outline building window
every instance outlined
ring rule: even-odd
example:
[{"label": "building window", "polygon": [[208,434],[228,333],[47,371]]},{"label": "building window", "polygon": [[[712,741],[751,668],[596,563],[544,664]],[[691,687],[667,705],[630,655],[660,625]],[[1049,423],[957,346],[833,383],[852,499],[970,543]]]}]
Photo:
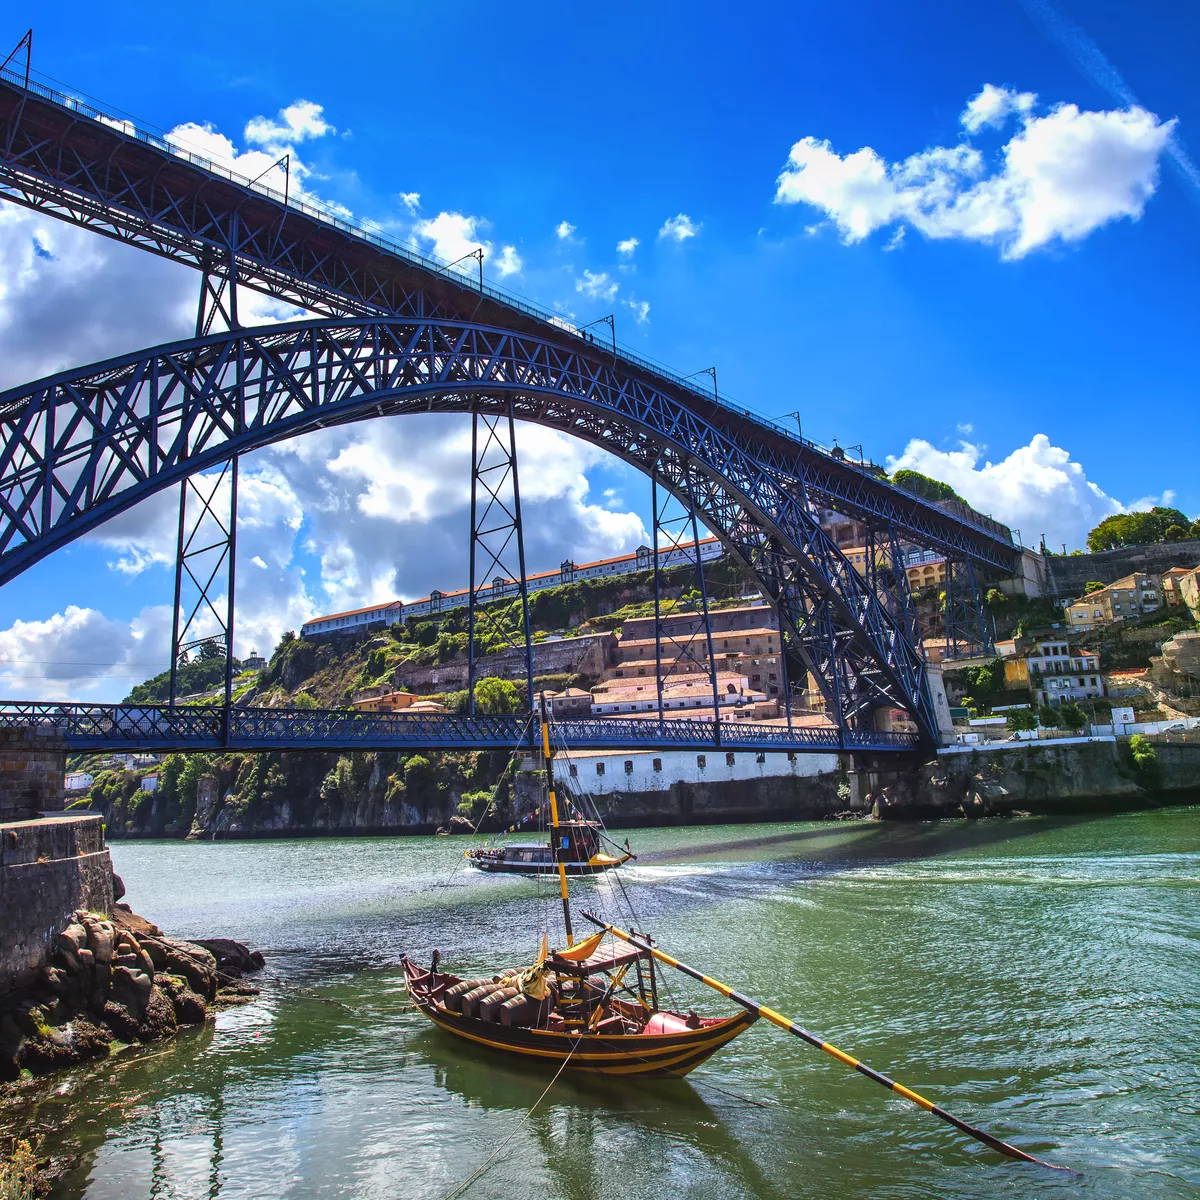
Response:
[{"label": "building window", "polygon": [[700,769],[704,769],[706,766],[706,755],[697,755],[697,765]]},{"label": "building window", "polygon": [[662,762],[661,758],[654,758],[653,761],[653,770],[657,772],[662,772]]},{"label": "building window", "polygon": [[787,754],[787,761],[790,763],[795,762],[796,756],[795,751],[789,751]]},{"label": "building window", "polygon": [[573,763],[569,765],[569,773],[570,777],[575,778],[578,776],[578,768],[576,764]]},{"label": "building window", "polygon": [[768,680],[774,681],[777,678],[776,673],[768,673]]},{"label": "building window", "polygon": [[605,774],[605,764],[602,762],[598,762],[596,765],[596,775],[601,776]]},{"label": "building window", "polygon": [[726,766],[735,766],[735,756],[734,752],[726,752]]},{"label": "building window", "polygon": [[756,763],[761,764],[765,764],[765,753],[760,751],[756,753]]},{"label": "building window", "polygon": [[624,760],[624,769],[626,774],[633,774],[633,760]]}]

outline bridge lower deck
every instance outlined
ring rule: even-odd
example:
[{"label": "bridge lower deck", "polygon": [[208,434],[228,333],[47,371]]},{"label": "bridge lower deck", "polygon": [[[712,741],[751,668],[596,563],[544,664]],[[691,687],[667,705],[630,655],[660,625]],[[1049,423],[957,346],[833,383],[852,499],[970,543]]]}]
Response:
[{"label": "bridge lower deck", "polygon": [[[69,751],[140,750],[157,752],[226,749],[254,751],[314,750],[329,751],[370,750],[515,750],[532,744],[529,718],[521,715],[486,716],[355,712],[350,710],[304,710],[199,706],[104,705],[0,702],[0,728],[26,729],[60,739]],[[909,752],[919,747],[917,734],[738,721],[717,723],[710,719],[607,718],[595,717],[557,721],[555,732],[570,749],[670,750],[713,749],[807,753],[829,753],[843,750]]]}]

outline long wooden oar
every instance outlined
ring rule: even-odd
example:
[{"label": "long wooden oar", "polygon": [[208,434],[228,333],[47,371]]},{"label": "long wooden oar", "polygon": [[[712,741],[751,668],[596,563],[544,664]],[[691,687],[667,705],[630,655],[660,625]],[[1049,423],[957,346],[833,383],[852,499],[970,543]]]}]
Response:
[{"label": "long wooden oar", "polygon": [[581,914],[589,921],[624,941],[711,988],[758,1016],[762,1017],[929,1112],[1005,1156],[1058,1170],[1070,1171],[1070,1169],[1045,1162],[964,1121],[910,1089],[896,1082],[806,1030],[783,1015],[746,997],[735,990],[674,958],[634,935],[605,922],[586,911]]}]

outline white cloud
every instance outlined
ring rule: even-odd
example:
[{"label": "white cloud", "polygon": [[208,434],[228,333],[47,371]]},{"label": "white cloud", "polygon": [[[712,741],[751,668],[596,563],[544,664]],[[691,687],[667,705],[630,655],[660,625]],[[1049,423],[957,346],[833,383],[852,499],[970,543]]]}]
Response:
[{"label": "white cloud", "polygon": [[638,300],[631,298],[623,302],[632,310],[635,319],[638,324],[644,324],[649,320],[650,304],[643,300]]},{"label": "white cloud", "polygon": [[411,213],[415,214],[420,209],[420,192],[405,192],[399,193],[399,199],[406,209]]},{"label": "white cloud", "polygon": [[638,238],[634,237],[629,237],[618,242],[616,246],[617,254],[625,258],[631,258],[640,243]]},{"label": "white cloud", "polygon": [[901,248],[904,242],[906,231],[905,226],[900,226],[894,231],[892,235],[885,244],[883,248],[885,252],[890,252]]},{"label": "white cloud", "polygon": [[556,236],[561,240],[569,239],[577,227],[563,219],[558,225],[555,230]]},{"label": "white cloud", "polygon": [[[1077,67],[1116,101],[1128,107],[1138,105],[1138,99],[1116,68],[1086,31],[1066,18],[1047,0],[1019,0],[1028,14],[1052,40],[1057,41]],[[1200,195],[1200,170],[1191,158],[1179,134],[1178,127],[1174,127],[1167,150],[1168,159],[1189,189],[1194,201]]]},{"label": "white cloud", "polygon": [[6,694],[62,700],[120,699],[136,683],[165,669],[169,660],[170,606],[150,606],[129,622],[110,619],[94,608],[71,605],[43,620],[19,620],[0,633],[0,684]]},{"label": "white cloud", "polygon": [[[968,144],[931,148],[889,165],[869,146],[841,157],[826,141],[809,136],[795,143],[777,183],[775,201],[780,204],[803,203],[824,210],[848,244],[860,241],[888,225],[911,226],[930,238],[956,238],[998,244],[1005,259],[1018,259],[1037,248],[1059,242],[1078,241],[1110,221],[1125,217],[1138,220],[1157,185],[1160,159],[1175,126],[1140,107],[1101,112],[1083,111],[1073,104],[1060,105],[1043,117],[1021,110],[1023,97],[997,88],[1009,110],[1022,115],[1022,128],[1001,150],[999,165],[990,171],[982,152]],[[995,113],[997,102],[988,101],[981,110]],[[969,106],[963,120],[976,118]]]},{"label": "white cloud", "polygon": [[502,277],[518,273],[522,270],[523,262],[513,246],[505,245],[496,261],[496,267],[498,274]]},{"label": "white cloud", "polygon": [[475,236],[480,223],[478,218],[444,210],[434,218],[423,220],[416,225],[415,231],[418,236],[432,243],[433,254],[449,264],[480,249],[484,249],[486,258],[487,245]]},{"label": "white cloud", "polygon": [[612,280],[606,272],[596,273],[585,269],[581,279],[577,279],[575,285],[576,290],[594,299],[612,300],[619,290],[619,283]]},{"label": "white cloud", "polygon": [[1106,516],[1161,502],[1157,497],[1122,504],[1089,480],[1081,464],[1072,460],[1068,451],[1053,445],[1045,434],[1038,434],[997,463],[984,459],[984,447],[964,441],[955,450],[942,450],[921,439],[912,439],[898,458],[887,458],[889,473],[906,467],[950,484],[970,505],[1019,531],[1025,544],[1036,546],[1043,533],[1052,548],[1065,542],[1069,548],[1085,547],[1087,533]]},{"label": "white cloud", "polygon": [[701,226],[695,223],[685,214],[682,212],[666,220],[658,233],[658,239],[668,239],[681,243],[697,235]]},{"label": "white cloud", "polygon": [[975,133],[987,126],[999,128],[1014,114],[1028,114],[1036,102],[1036,95],[1030,92],[1018,93],[1010,89],[988,83],[970,100],[960,117],[960,122],[969,133]]},{"label": "white cloud", "polygon": [[251,119],[245,127],[244,134],[246,141],[271,148],[284,148],[298,142],[336,132],[335,128],[323,119],[323,107],[308,100],[299,100],[280,110],[277,122],[261,116]]},{"label": "white cloud", "polygon": [[[482,249],[485,262],[494,256],[495,249],[492,243],[478,237],[484,222],[479,218],[458,213],[443,211],[433,218],[419,221],[414,228],[415,235],[432,244],[433,254],[445,263],[456,263],[465,274],[474,269],[470,262],[462,263],[458,261]],[[496,269],[502,277],[519,272],[524,264],[513,246],[504,246],[495,260]]]}]

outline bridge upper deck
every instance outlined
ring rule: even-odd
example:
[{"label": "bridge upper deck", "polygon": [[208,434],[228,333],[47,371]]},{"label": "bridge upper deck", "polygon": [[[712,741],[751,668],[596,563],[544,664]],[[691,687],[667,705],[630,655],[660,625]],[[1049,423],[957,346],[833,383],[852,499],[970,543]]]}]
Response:
[{"label": "bridge upper deck", "polygon": [[319,313],[337,316],[380,314],[468,320],[556,341],[579,353],[583,340],[589,352],[621,372],[668,392],[717,427],[729,429],[778,475],[802,481],[812,499],[853,518],[893,526],[900,537],[997,570],[1014,570],[1019,552],[1007,528],[976,513],[946,511],[793,434],[766,417],[713,398],[661,365],[562,325],[562,320],[515,296],[459,274],[376,231],[312,202],[246,179],[171,142],[33,81],[26,87],[14,71],[0,73],[0,196],[194,267],[221,266],[233,251],[239,283]]}]

